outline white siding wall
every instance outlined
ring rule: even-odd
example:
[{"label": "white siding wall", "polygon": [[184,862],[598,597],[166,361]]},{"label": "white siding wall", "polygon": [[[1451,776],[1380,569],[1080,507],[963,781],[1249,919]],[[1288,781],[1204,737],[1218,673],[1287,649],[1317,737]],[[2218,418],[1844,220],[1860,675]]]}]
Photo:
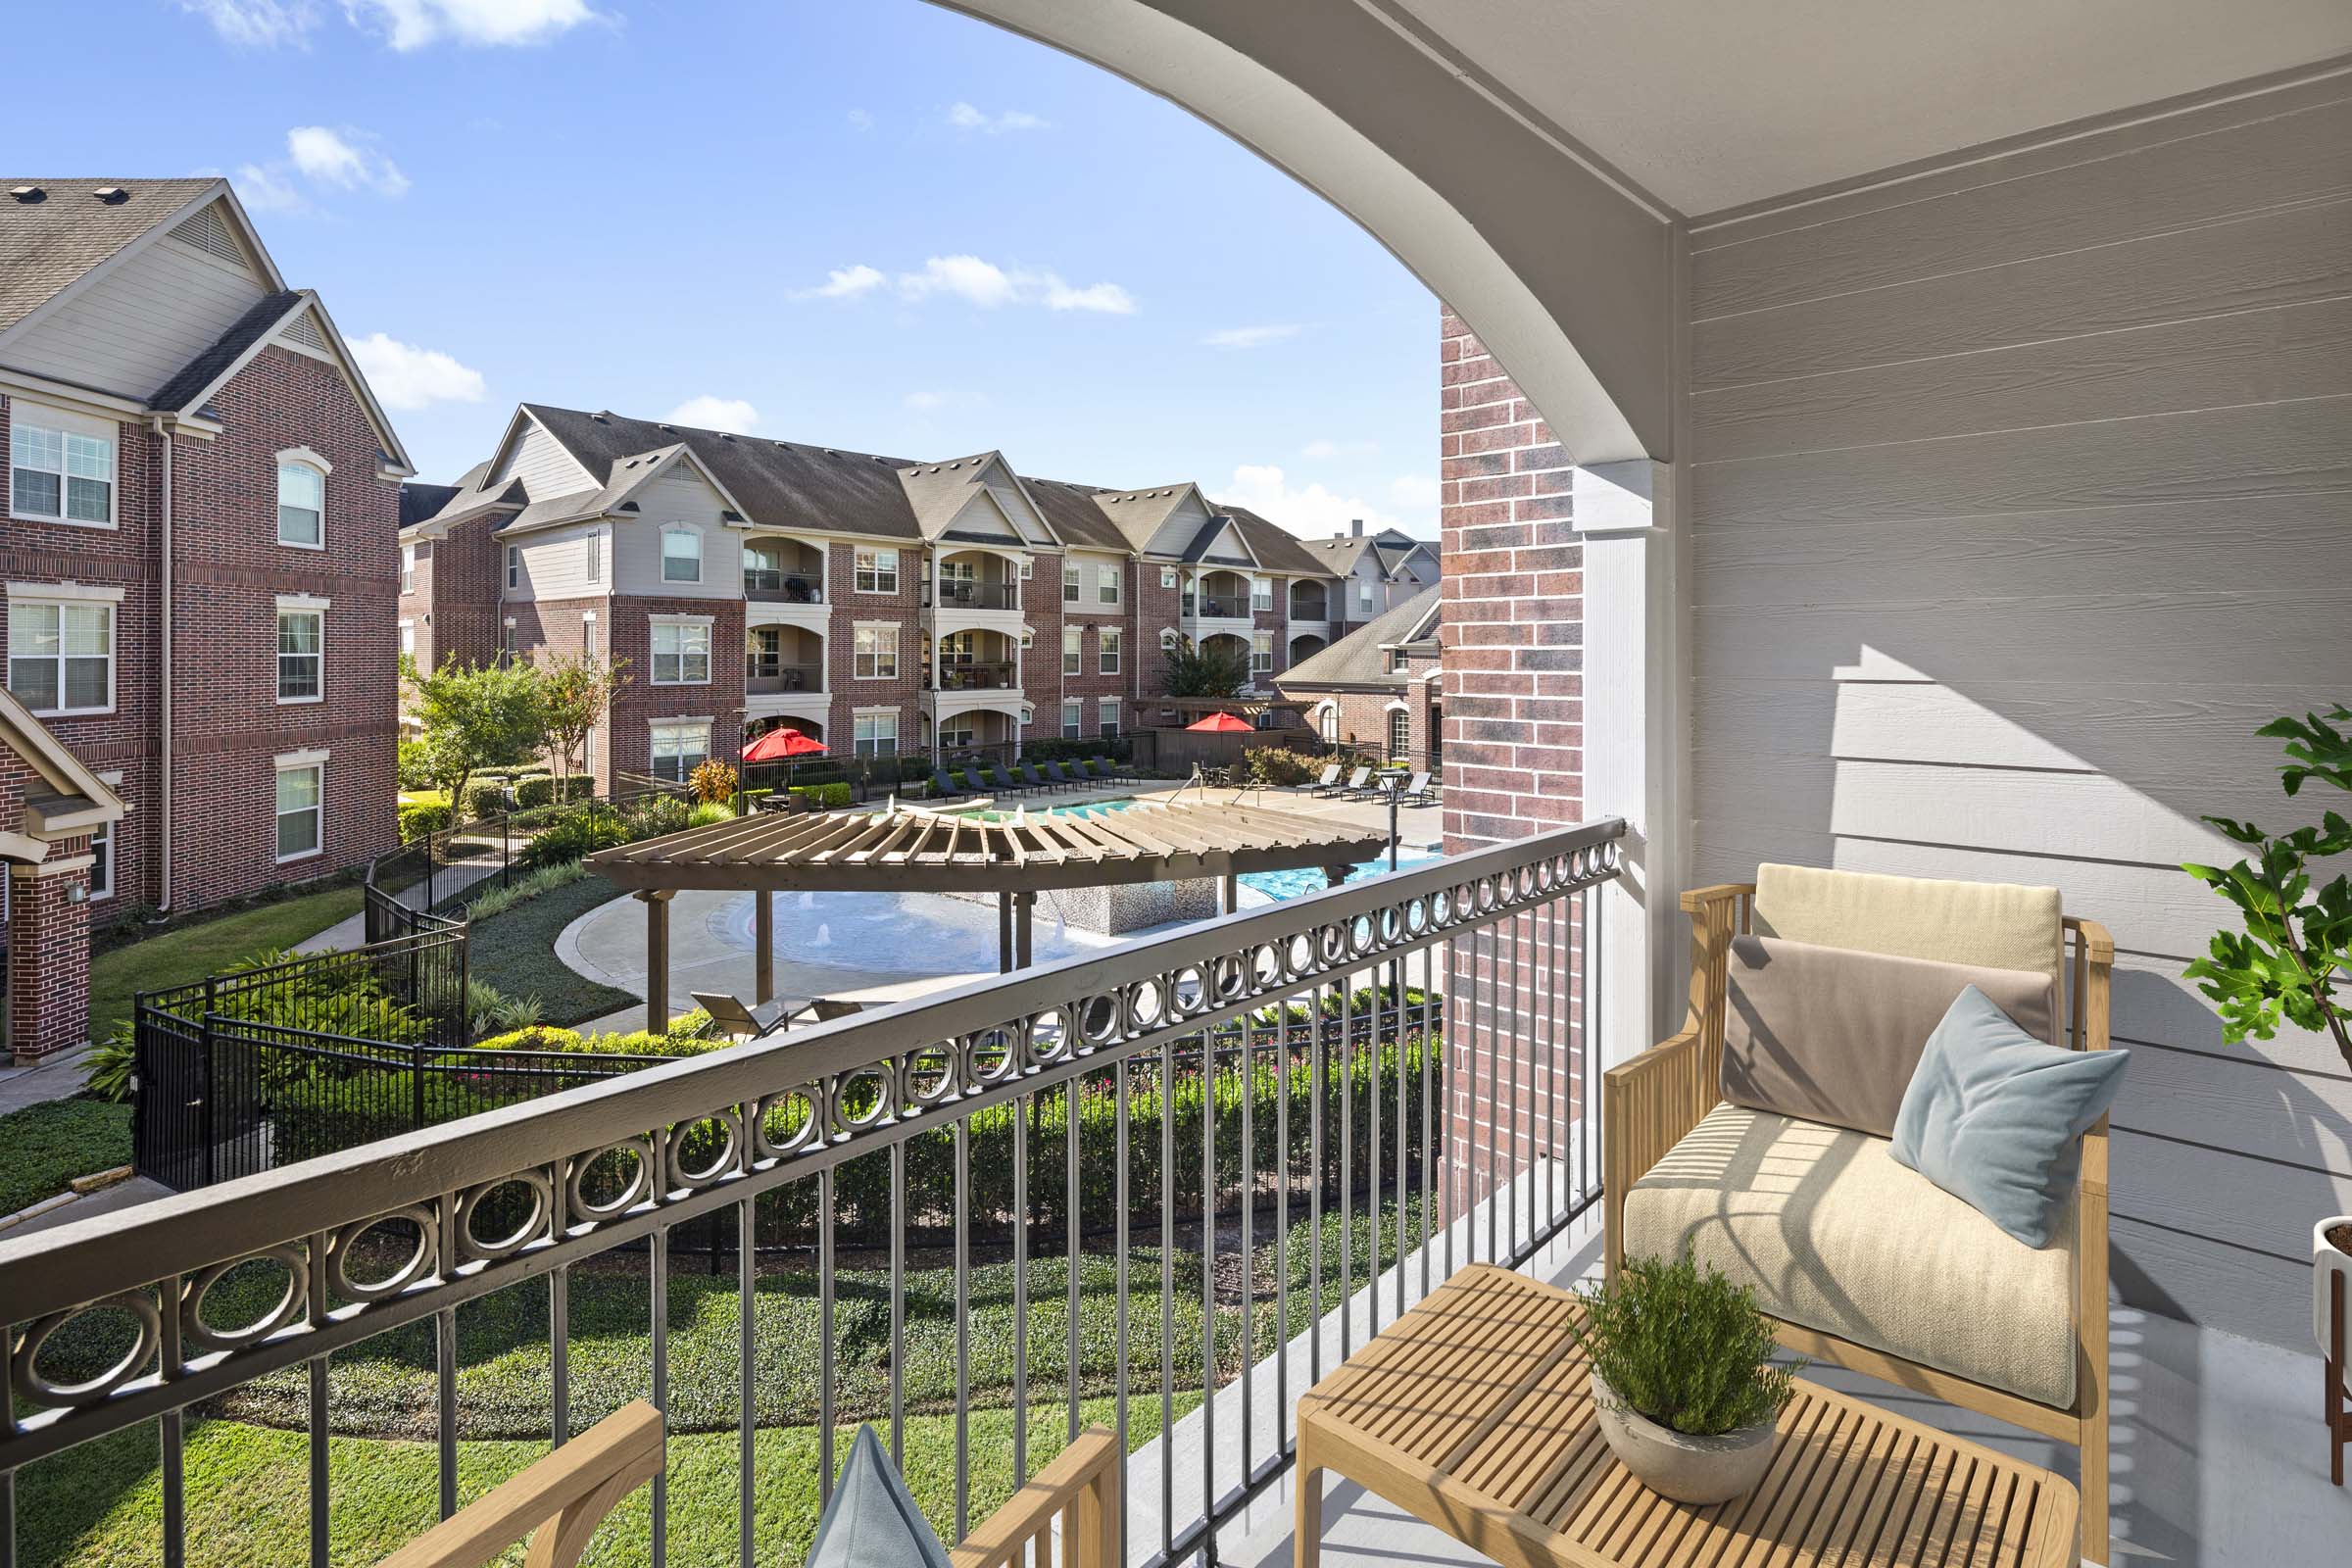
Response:
[{"label": "white siding wall", "polygon": [[[523,535],[514,542],[521,547],[521,587],[507,594],[510,600],[567,600],[605,595],[611,591],[611,541],[608,524],[589,524]],[[600,578],[592,580],[588,574],[589,537],[600,532],[608,534],[600,551]]]},{"label": "white siding wall", "polygon": [[[1004,508],[1007,504],[1017,506],[1017,499],[1008,495],[1001,499],[992,487],[975,494],[949,522],[948,529],[959,535],[984,535],[1000,540],[1009,548],[1025,548],[1025,538],[1009,519]],[[941,548],[952,549],[957,541],[944,540]]]},{"label": "white siding wall", "polygon": [[523,428],[491,482],[492,486],[519,477],[532,499],[543,501],[600,486],[607,481],[603,475],[591,475],[547,430],[526,416]]},{"label": "white siding wall", "polygon": [[[725,503],[698,472],[674,466],[635,495],[641,509],[636,521],[615,526],[613,542],[615,593],[710,599],[742,598],[741,534],[719,519]],[[662,577],[661,525],[672,522],[691,523],[703,532],[704,578],[700,584],[664,582]]]},{"label": "white siding wall", "polygon": [[1197,495],[1188,494],[1157,529],[1146,548],[1150,554],[1182,555],[1192,544],[1207,521],[1209,514]]},{"label": "white siding wall", "polygon": [[2281,1343],[2308,1343],[2308,1224],[2352,1205],[2352,1082],[2332,1048],[2307,1035],[2232,1050],[2180,969],[2230,912],[2175,863],[2230,855],[2196,817],[2209,811],[2284,824],[2319,808],[2278,796],[2275,745],[2250,734],[2264,720],[2352,694],[2352,91],[2339,78],[1894,184],[1693,234],[1690,505],[1694,544],[1694,877],[1745,881],[1762,858],[1901,873],[2053,884],[2118,939],[2115,1034],[2134,1056],[2113,1124],[2114,1276],[2129,1300]]},{"label": "white siding wall", "polygon": [[261,277],[167,235],[159,238],[29,328],[10,350],[9,363],[28,372],[138,398],[152,394],[219,337],[267,292]]}]

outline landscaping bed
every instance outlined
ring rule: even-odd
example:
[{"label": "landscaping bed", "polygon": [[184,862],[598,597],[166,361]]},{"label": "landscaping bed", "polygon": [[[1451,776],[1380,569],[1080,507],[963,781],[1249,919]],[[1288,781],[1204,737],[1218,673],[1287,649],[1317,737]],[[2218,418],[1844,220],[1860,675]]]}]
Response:
[{"label": "landscaping bed", "polygon": [[293,897],[173,926],[96,955],[90,963],[90,1039],[103,1040],[130,1016],[135,994],[201,980],[263,949],[288,949],[361,911],[363,893],[357,884]]},{"label": "landscaping bed", "polygon": [[[582,879],[518,902],[500,911],[469,922],[469,971],[472,979],[490,984],[507,998],[536,997],[542,1004],[542,1022],[568,1027],[641,1002],[635,995],[589,979],[570,968],[555,953],[556,939],[572,920],[623,894],[594,873]],[[493,878],[468,892],[488,893],[497,885]]]},{"label": "landscaping bed", "polygon": [[7,1214],[60,1193],[72,1180],[131,1162],[131,1106],[76,1098],[33,1105],[0,1116],[0,1214]]}]

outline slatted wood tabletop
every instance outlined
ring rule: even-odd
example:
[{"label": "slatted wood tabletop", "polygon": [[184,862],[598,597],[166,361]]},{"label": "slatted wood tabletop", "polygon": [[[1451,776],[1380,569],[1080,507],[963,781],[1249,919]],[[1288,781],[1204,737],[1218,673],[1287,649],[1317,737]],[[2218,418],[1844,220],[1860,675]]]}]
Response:
[{"label": "slatted wood tabletop", "polygon": [[1567,1329],[1577,1304],[1570,1294],[1490,1265],[1472,1265],[1454,1276],[1302,1396],[1298,1407],[1300,1514],[1296,1568],[1315,1568],[1322,1468],[1337,1471],[1490,1557],[1518,1568],[1824,1568],[1870,1564],[1919,1568],[2060,1568],[2077,1562],[2078,1494],[2065,1479],[1805,1381],[1780,1420],[1781,1439],[1766,1479],[1747,1496],[1701,1509],[1651,1494],[1617,1463],[1594,1423],[1587,1363]]}]

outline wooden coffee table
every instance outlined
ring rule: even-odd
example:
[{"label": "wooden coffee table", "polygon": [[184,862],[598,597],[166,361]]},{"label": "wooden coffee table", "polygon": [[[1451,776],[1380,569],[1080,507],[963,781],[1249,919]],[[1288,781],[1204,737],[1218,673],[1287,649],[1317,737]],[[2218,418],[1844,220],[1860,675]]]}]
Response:
[{"label": "wooden coffee table", "polygon": [[1570,1294],[1491,1265],[1471,1265],[1433,1293],[1300,1397],[1298,1421],[1296,1568],[1316,1568],[1321,1535],[1321,1470],[1334,1470],[1510,1568],[1727,1568],[1731,1565],[1899,1564],[1904,1568],[2053,1568],[2077,1563],[2079,1494],[2057,1476],[1803,1380],[1780,1421],[1780,1443],[1766,1479],[1747,1496],[1701,1509],[1651,1494],[1617,1462],[1593,1422],[1587,1364],[1567,1328],[1578,1307]]}]

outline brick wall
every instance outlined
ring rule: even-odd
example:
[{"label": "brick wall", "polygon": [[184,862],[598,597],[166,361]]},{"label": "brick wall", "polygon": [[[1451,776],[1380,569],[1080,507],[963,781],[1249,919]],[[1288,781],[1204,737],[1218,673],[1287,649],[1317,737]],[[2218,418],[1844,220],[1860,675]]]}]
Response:
[{"label": "brick wall", "polygon": [[[831,609],[827,646],[827,683],[830,700],[825,741],[831,754],[845,759],[854,755],[854,714],[860,709],[888,709],[898,714],[900,751],[912,751],[926,744],[920,724],[923,653],[923,613],[920,608],[920,554],[913,546],[901,546],[898,585],[893,594],[859,592],[855,585],[855,546],[847,543],[829,544],[827,568]],[[893,624],[899,631],[898,672],[890,678],[859,678],[854,674],[857,625],[860,622]]]},{"label": "brick wall", "polygon": [[[599,774],[609,780],[612,769],[641,776],[651,771],[651,725],[658,720],[689,718],[711,720],[710,757],[733,761],[740,758],[745,692],[745,604],[740,600],[615,596],[599,612],[608,658],[624,662],[629,681],[614,698],[598,748]],[[707,685],[655,685],[650,631],[654,615],[707,615],[710,617],[710,682]],[[566,610],[575,649],[580,603],[541,606],[542,617]],[[510,607],[521,631],[519,607]],[[518,650],[532,645],[518,640]]]},{"label": "brick wall", "polygon": [[[431,593],[423,602],[428,616],[433,664],[454,656],[475,665],[492,660],[499,650],[504,587],[503,549],[492,535],[508,514],[496,514],[467,520],[429,544]],[[420,559],[418,588],[423,591],[427,578],[424,562]],[[419,648],[424,646],[423,616],[419,616]]]},{"label": "brick wall", "polygon": [[[1582,557],[1570,514],[1571,460],[1526,398],[1456,315],[1442,309],[1440,327],[1444,694],[1445,844],[1448,854],[1520,838],[1582,819]],[[1524,1080],[1556,1085],[1572,1115],[1582,1115],[1581,974],[1570,961],[1564,990],[1545,959],[1565,942],[1570,956],[1582,952],[1581,920],[1557,906],[1502,924],[1456,945],[1448,1004],[1449,1040],[1468,1046],[1449,1060],[1449,1192],[1457,1204],[1480,1200],[1560,1136],[1550,1097],[1498,1092]]]}]

